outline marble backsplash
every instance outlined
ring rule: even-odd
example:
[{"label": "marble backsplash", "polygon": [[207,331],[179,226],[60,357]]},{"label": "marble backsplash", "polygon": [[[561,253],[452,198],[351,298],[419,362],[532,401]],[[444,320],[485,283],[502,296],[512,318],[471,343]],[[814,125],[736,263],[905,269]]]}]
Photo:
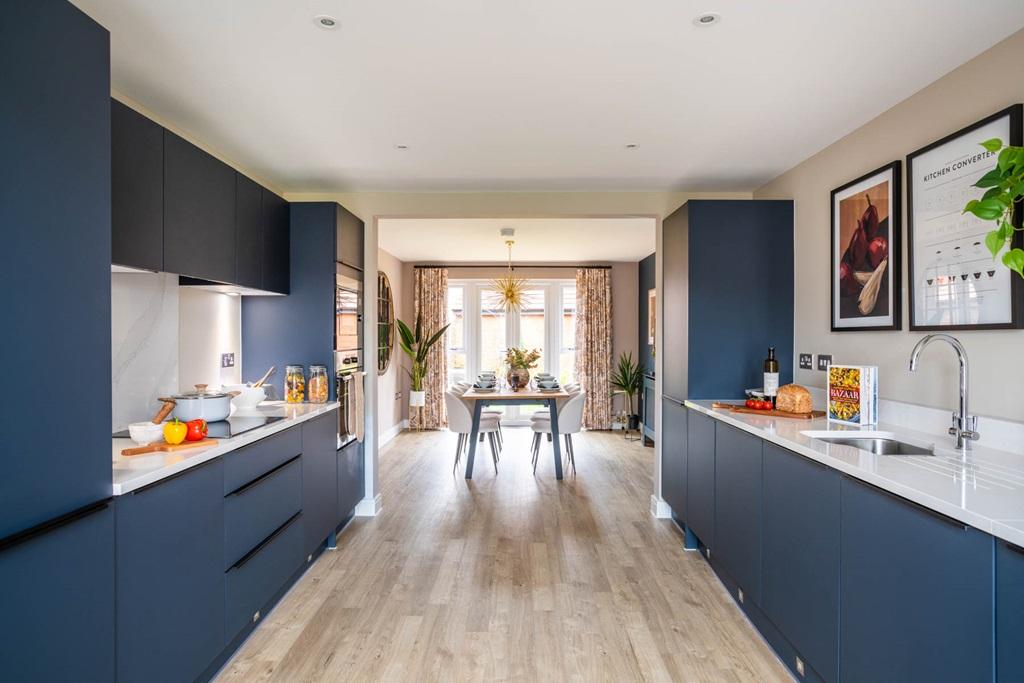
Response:
[{"label": "marble backsplash", "polygon": [[164,273],[111,273],[112,318],[112,431],[123,429],[130,423],[151,418],[158,408],[157,397],[178,393],[179,361],[179,297],[178,276]]}]

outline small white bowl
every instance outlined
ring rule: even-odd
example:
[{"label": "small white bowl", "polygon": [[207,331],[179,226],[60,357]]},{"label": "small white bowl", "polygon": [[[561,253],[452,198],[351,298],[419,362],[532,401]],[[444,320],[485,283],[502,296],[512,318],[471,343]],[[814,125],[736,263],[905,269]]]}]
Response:
[{"label": "small white bowl", "polygon": [[239,395],[232,398],[231,402],[234,407],[238,409],[246,409],[253,408],[266,399],[266,391],[264,387],[253,387],[246,384],[237,384],[223,386],[223,391],[239,391]]},{"label": "small white bowl", "polygon": [[163,424],[154,424],[150,421],[140,422],[130,424],[128,428],[130,437],[137,445],[146,445],[163,440]]}]

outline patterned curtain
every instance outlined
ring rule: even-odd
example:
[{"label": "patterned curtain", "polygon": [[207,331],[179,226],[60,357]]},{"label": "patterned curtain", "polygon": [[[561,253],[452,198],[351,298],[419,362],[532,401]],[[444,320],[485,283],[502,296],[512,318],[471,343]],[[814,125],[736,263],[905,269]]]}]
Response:
[{"label": "patterned curtain", "polygon": [[583,268],[576,271],[576,322],[575,335],[576,351],[575,372],[577,380],[586,392],[583,417],[583,425],[588,429],[611,429],[611,386],[609,380],[612,350],[612,310],[611,271],[606,268]]},{"label": "patterned curtain", "polygon": [[[420,409],[410,409],[410,427],[425,429],[441,429],[447,426],[447,420],[444,395],[447,384],[446,337],[433,346],[428,355],[427,372],[424,380],[425,406]],[[414,289],[415,315],[422,316],[423,337],[429,337],[447,323],[448,270],[444,268],[416,268]]]}]

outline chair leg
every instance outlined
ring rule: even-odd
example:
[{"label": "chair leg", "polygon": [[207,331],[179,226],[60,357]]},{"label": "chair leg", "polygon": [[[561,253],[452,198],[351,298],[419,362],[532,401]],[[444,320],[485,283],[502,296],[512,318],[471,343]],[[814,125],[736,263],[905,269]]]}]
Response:
[{"label": "chair leg", "polygon": [[488,434],[489,443],[492,454],[492,458],[496,476],[498,473],[498,454],[496,441],[496,436],[494,432]]},{"label": "chair leg", "polygon": [[465,439],[466,435],[461,433],[458,435],[456,453],[453,466],[453,475],[457,470],[458,466],[460,462],[464,439]]},{"label": "chair leg", "polygon": [[538,432],[533,435],[532,454],[532,459],[533,471],[535,474],[539,457],[539,452],[541,441],[541,433]]},{"label": "chair leg", "polygon": [[575,477],[576,471],[575,457],[574,450],[574,446],[571,433],[564,436],[566,437],[567,449],[570,458],[570,462],[572,466],[573,474]]}]

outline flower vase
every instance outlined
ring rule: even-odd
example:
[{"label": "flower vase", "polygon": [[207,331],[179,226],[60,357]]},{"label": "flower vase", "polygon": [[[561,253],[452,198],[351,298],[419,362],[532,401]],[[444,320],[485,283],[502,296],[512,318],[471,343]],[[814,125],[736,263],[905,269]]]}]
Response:
[{"label": "flower vase", "polygon": [[506,377],[508,384],[513,391],[518,391],[529,385],[530,379],[530,371],[525,368],[511,368]]}]

